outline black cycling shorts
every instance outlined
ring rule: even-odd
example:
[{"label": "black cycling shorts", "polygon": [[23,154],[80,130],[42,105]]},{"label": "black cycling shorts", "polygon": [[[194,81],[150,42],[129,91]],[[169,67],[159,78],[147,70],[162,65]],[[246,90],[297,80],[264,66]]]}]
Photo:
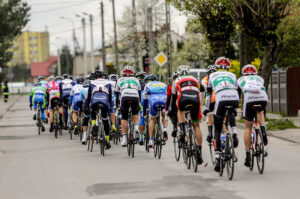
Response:
[{"label": "black cycling shorts", "polygon": [[89,118],[90,117],[85,117],[84,115],[83,120],[82,126],[88,126]]},{"label": "black cycling shorts", "polygon": [[[256,101],[252,102],[248,102],[244,107],[245,109],[243,111],[243,118],[248,121],[253,121],[255,117],[256,113],[256,111],[260,112],[265,110],[265,109],[267,105],[267,101]],[[259,105],[262,107],[254,107],[256,108],[252,107],[255,105]]]},{"label": "black cycling shorts", "polygon": [[56,105],[60,106],[60,98],[56,97],[54,99],[53,97],[50,101],[50,109],[53,109]]},{"label": "black cycling shorts", "polygon": [[140,111],[140,107],[139,98],[135,97],[122,97],[121,102],[121,107],[120,109],[123,121],[124,120],[128,120],[129,109],[131,106],[132,115],[138,115],[139,111]]},{"label": "black cycling shorts", "polygon": [[191,114],[191,117],[194,122],[200,121],[201,117],[202,117],[200,101],[200,96],[199,92],[193,91],[184,91],[179,95],[178,99],[177,104],[179,110],[182,111],[190,110]]},{"label": "black cycling shorts", "polygon": [[213,112],[215,107],[215,102],[211,102],[213,103],[210,103],[209,110],[211,112]]},{"label": "black cycling shorts", "polygon": [[227,101],[224,101],[218,102],[215,108],[215,115],[220,116],[218,117],[223,117],[224,119],[226,112],[227,108],[225,107],[230,106],[232,107],[229,111],[229,113],[234,113],[235,115],[235,109],[238,108],[239,101],[236,101],[231,100]]}]

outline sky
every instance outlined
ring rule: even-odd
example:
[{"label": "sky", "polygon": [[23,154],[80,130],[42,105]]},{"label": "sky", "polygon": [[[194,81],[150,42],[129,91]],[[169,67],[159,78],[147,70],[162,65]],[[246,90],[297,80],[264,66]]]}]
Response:
[{"label": "sky", "polygon": [[[90,27],[88,17],[82,14],[83,12],[94,15],[93,29],[94,27],[94,49],[101,47],[101,35],[100,12],[100,0],[29,0],[25,0],[31,8],[30,14],[31,14],[30,21],[24,29],[30,31],[43,31],[48,30],[50,34],[50,51],[52,55],[56,54],[57,49],[66,44],[70,46],[73,50],[72,33],[72,22],[65,19],[61,19],[61,16],[71,19],[73,21],[75,28],[76,36],[79,42],[80,48],[82,48],[83,34],[81,22],[80,18],[75,16],[76,14],[86,18],[87,24],[86,29],[87,41],[87,50],[90,51]],[[104,5],[105,33],[106,44],[113,42],[109,40],[113,35],[112,5],[111,0],[103,0]],[[187,18],[181,13],[173,7],[171,5],[171,29],[181,34],[183,34],[185,30],[186,20]],[[131,6],[133,0],[115,0],[116,20],[120,19],[126,7],[127,6]],[[152,2],[149,0],[149,4]]]}]

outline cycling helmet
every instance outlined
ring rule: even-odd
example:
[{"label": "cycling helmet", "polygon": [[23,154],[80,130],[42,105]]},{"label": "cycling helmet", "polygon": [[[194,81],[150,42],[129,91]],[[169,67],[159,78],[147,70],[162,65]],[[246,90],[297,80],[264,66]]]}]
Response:
[{"label": "cycling helmet", "polygon": [[47,79],[48,83],[50,81],[53,81],[55,79],[51,76],[50,75]]},{"label": "cycling helmet", "polygon": [[84,78],[80,77],[76,79],[76,81],[78,84],[82,84],[84,82]]},{"label": "cycling helmet", "polygon": [[118,79],[118,75],[116,74],[111,74],[109,77],[109,79],[113,81],[117,81]]},{"label": "cycling helmet", "polygon": [[140,80],[144,79],[146,77],[147,73],[143,71],[141,71],[136,74],[136,78]]},{"label": "cycling helmet", "polygon": [[215,65],[217,69],[226,69],[226,70],[230,68],[231,64],[230,60],[228,58],[224,57],[220,57],[215,61]]},{"label": "cycling helmet", "polygon": [[73,76],[71,75],[70,74],[69,79],[73,80]]},{"label": "cycling helmet", "polygon": [[61,81],[62,79],[62,77],[60,76],[56,76],[55,79],[55,81]]},{"label": "cycling helmet", "polygon": [[94,80],[95,78],[95,73],[91,73],[89,77],[87,78],[90,80]]},{"label": "cycling helmet", "polygon": [[40,81],[44,79],[44,76],[38,76],[38,80]]},{"label": "cycling helmet", "polygon": [[100,78],[102,78],[106,75],[102,72],[104,71],[97,70],[96,72],[95,70],[94,77],[95,79]]},{"label": "cycling helmet", "polygon": [[189,74],[189,66],[185,65],[180,65],[182,66],[179,66],[177,70],[177,74],[180,76],[187,75]]},{"label": "cycling helmet", "polygon": [[122,75],[125,76],[132,76],[134,73],[134,68],[131,66],[125,66],[122,71]]},{"label": "cycling helmet", "polygon": [[61,76],[65,79],[68,79],[69,77],[69,75],[67,74],[65,74]]},{"label": "cycling helmet", "polygon": [[207,68],[207,73],[209,74],[217,71],[217,69],[215,65],[209,65]]},{"label": "cycling helmet", "polygon": [[242,75],[245,75],[243,76],[248,75],[256,75],[257,74],[257,70],[255,66],[250,64],[246,65],[242,68]]},{"label": "cycling helmet", "polygon": [[41,84],[41,82],[40,81],[36,81],[34,85],[35,86],[40,86]]},{"label": "cycling helmet", "polygon": [[174,80],[178,77],[178,73],[176,71],[172,73],[172,79],[174,79]]},{"label": "cycling helmet", "polygon": [[158,76],[155,74],[148,74],[150,75],[146,75],[144,79],[145,84],[146,83],[152,81],[158,81]]},{"label": "cycling helmet", "polygon": [[83,83],[83,87],[85,88],[89,87],[90,83],[90,80],[85,80]]}]

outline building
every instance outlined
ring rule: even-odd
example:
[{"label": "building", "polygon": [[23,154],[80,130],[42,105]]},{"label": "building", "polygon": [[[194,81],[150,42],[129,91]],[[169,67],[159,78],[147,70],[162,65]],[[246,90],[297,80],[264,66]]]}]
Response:
[{"label": "building", "polygon": [[12,60],[7,64],[10,66],[18,64],[22,64],[24,63],[29,65],[32,62],[42,62],[48,59],[50,55],[49,40],[49,32],[33,32],[25,31],[14,40],[12,49],[11,50],[13,51],[13,55]]},{"label": "building", "polygon": [[58,58],[57,56],[50,56],[47,60],[40,62],[32,62],[30,65],[31,72],[31,76],[34,77],[42,76],[49,77],[50,75],[54,75],[56,70],[57,66],[56,66]]}]

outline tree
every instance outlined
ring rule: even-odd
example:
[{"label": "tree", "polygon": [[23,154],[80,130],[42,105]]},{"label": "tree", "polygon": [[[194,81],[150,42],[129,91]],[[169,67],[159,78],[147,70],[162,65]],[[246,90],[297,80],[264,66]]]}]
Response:
[{"label": "tree", "polygon": [[278,34],[280,38],[280,42],[282,43],[282,49],[279,54],[277,64],[279,67],[300,66],[300,8],[296,8],[290,15],[284,19],[282,21],[278,28],[277,33]]},{"label": "tree", "polygon": [[64,74],[73,74],[73,60],[69,47],[66,45],[62,47],[62,52],[60,56],[61,66],[61,73]]},{"label": "tree", "polygon": [[176,8],[182,11],[186,12],[187,15],[192,15],[190,23],[195,24],[198,30],[200,30],[204,33],[208,40],[211,48],[211,55],[212,61],[221,56],[226,56],[232,58],[233,55],[231,50],[230,41],[230,37],[235,33],[235,29],[234,22],[229,12],[225,3],[221,0],[192,0],[194,1],[186,0],[170,0]]},{"label": "tree", "polygon": [[257,39],[265,50],[264,57],[263,55],[261,66],[259,70],[260,75],[265,79],[265,85],[266,89],[268,89],[269,80],[273,67],[276,62],[279,53],[282,46],[280,39],[276,31],[282,19],[284,19],[289,13],[292,6],[297,0],[255,0],[257,1],[249,0],[233,0],[228,2],[228,7],[231,11],[233,17],[237,22],[245,30],[248,35],[253,37]]},{"label": "tree", "polygon": [[0,67],[4,67],[8,64],[6,63],[11,60],[12,56],[12,52],[9,51],[12,45],[12,42],[17,35],[21,33],[21,30],[25,27],[29,20],[29,13],[30,7],[28,7],[27,3],[23,2],[22,1],[22,0],[10,0],[5,3],[1,1],[0,8],[0,63]]}]

